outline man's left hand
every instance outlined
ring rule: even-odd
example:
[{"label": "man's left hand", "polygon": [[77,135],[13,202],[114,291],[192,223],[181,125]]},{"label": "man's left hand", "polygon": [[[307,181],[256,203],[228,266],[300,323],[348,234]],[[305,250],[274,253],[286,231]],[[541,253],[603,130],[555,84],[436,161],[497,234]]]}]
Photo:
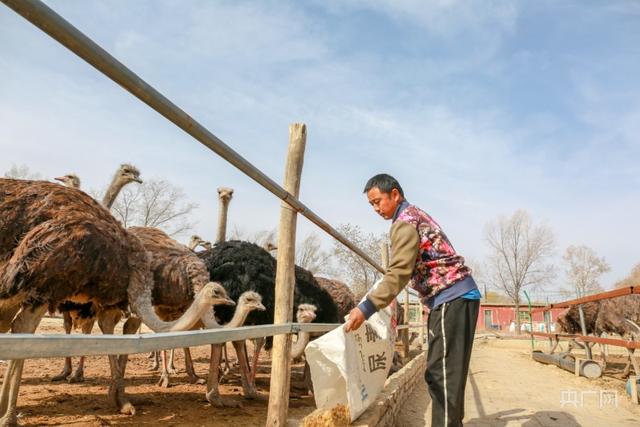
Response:
[{"label": "man's left hand", "polygon": [[357,307],[356,307],[350,311],[349,316],[344,326],[344,331],[347,333],[358,329],[365,321],[365,317],[362,311]]}]

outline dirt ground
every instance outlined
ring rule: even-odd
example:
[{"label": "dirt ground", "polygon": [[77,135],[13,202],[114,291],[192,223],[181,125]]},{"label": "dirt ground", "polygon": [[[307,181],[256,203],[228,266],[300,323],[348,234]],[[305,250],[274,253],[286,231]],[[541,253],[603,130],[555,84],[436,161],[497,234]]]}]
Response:
[{"label": "dirt ground", "polygon": [[[640,426],[640,406],[632,404],[624,389],[624,382],[619,379],[624,364],[622,357],[611,356],[617,363],[612,363],[612,369],[605,372],[619,378],[604,377],[594,380],[578,377],[555,366],[541,364],[531,359],[531,344],[529,340],[510,340],[477,338],[474,345],[466,391],[465,415],[464,424],[470,426],[560,426],[564,427],[579,426]],[[431,406],[426,384],[421,381],[401,411],[398,426],[407,427],[418,427],[430,425],[431,415]],[[538,342],[535,349],[548,351],[547,342]]]},{"label": "dirt ground", "polygon": [[[88,357],[85,364],[85,383],[71,384],[64,382],[51,382],[51,378],[62,371],[63,359],[26,360],[18,402],[20,426],[45,426],[64,425],[87,426],[122,425],[207,426],[263,426],[267,415],[270,358],[264,353],[256,380],[257,388],[265,400],[249,401],[242,398],[242,389],[237,368],[233,370],[225,383],[220,388],[220,395],[242,403],[243,408],[214,408],[205,399],[205,386],[189,384],[184,369],[184,356],[182,350],[177,350],[175,365],[179,372],[172,376],[173,387],[164,390],[156,385],[160,373],[148,371],[152,361],[142,354],[130,356],[126,376],[126,390],[136,408],[136,416],[119,415],[107,396],[108,382],[110,376],[107,357]],[[289,415],[293,418],[300,418],[316,409],[312,396],[300,396],[301,390],[294,390],[298,396],[291,399]],[[204,347],[191,348],[197,375],[206,378],[210,348]],[[63,333],[62,319],[44,318],[36,333]],[[294,364],[292,379],[294,383],[302,380],[303,364]],[[230,344],[230,359],[236,360]],[[0,372],[4,373],[5,365],[0,365]],[[100,333],[95,326],[94,334]],[[77,358],[73,358],[75,367]]]}]

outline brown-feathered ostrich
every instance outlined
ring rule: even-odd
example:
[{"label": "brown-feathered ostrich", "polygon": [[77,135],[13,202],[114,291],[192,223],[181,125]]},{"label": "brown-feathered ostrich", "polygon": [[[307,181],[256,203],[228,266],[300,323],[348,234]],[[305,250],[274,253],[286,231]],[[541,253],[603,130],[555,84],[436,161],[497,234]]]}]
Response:
[{"label": "brown-feathered ostrich", "polygon": [[[81,304],[70,302],[66,302],[55,308],[62,313],[65,333],[70,334],[72,329],[80,329],[83,334],[91,334],[95,321],[95,311],[92,303]],[[134,182],[142,183],[139,170],[136,167],[129,164],[122,164],[116,171],[108,188],[103,198],[102,203],[107,209],[111,208],[121,190],[127,185]],[[60,381],[66,379],[71,383],[80,382],[84,381],[84,374],[85,356],[81,356],[75,371],[72,375],[72,361],[71,357],[66,357],[63,371],[58,375],[53,377],[51,381]],[[80,189],[81,182],[78,176],[74,174],[68,174],[61,177],[54,178],[70,188]]]},{"label": "brown-feathered ostrich", "polygon": [[[640,323],[640,295],[628,295],[616,298],[584,303],[583,309],[587,334],[599,336],[604,333],[611,334],[617,334],[627,339],[637,340],[640,336],[635,325]],[[572,306],[559,315],[556,321],[557,327],[557,332],[562,333],[582,335],[578,306]],[[636,374],[640,374],[640,368],[633,356],[633,350],[629,350],[629,361],[625,367],[623,375],[629,375],[632,363]],[[607,363],[604,346],[599,344],[604,367]],[[575,346],[584,348],[584,345],[570,340],[568,352]],[[553,352],[558,344],[557,340],[550,352]]]},{"label": "brown-feathered ostrich", "polygon": [[[211,283],[206,285],[182,317],[172,322],[164,322],[155,314],[152,304],[152,278],[146,252],[138,239],[123,228],[109,211],[83,192],[48,182],[6,179],[0,179],[0,314],[0,332],[33,333],[49,306],[56,307],[66,301],[94,304],[99,325],[103,333],[112,334],[123,309],[130,308],[151,330],[159,332],[188,330],[216,304],[227,300],[226,294],[221,286]],[[17,421],[16,405],[24,360],[12,360],[7,368],[0,396],[0,425],[14,425]],[[132,414],[136,411],[124,393],[124,366],[116,356],[108,356],[112,375],[108,394],[122,413]]]},{"label": "brown-feathered ostrich", "polygon": [[348,315],[351,310],[357,306],[354,294],[344,282],[334,279],[330,279],[316,276],[315,278],[320,286],[328,292],[336,303],[338,307],[338,315],[342,318]]},{"label": "brown-feathered ostrich", "polygon": [[[640,339],[640,331],[638,327],[640,323],[640,295],[627,295],[621,297],[599,301],[600,307],[595,324],[595,330],[598,335],[602,332],[612,333],[620,335],[623,339],[636,340]],[[634,356],[634,350],[627,348],[628,356],[628,361],[623,372],[623,376],[629,376],[632,364],[636,375],[640,375],[640,366]],[[606,366],[606,362],[603,351],[603,359]]]},{"label": "brown-feathered ostrich", "polygon": [[[263,248],[253,243],[232,240],[215,244],[211,250],[202,252],[198,254],[205,262],[210,274],[210,279],[222,283],[232,300],[247,290],[257,291],[262,296],[266,311],[251,313],[247,319],[247,324],[253,325],[260,324],[272,324],[274,313],[276,260]],[[294,311],[301,304],[314,304],[317,308],[317,315],[315,321],[325,323],[339,323],[344,320],[338,316],[338,308],[328,292],[319,285],[310,272],[297,266],[295,270],[296,282],[294,297]],[[220,319],[220,323],[225,323],[232,317],[232,311],[224,307],[216,308],[216,317]],[[239,358],[244,356],[245,351],[239,346],[234,343]],[[267,348],[271,346],[272,341],[270,337],[266,340]],[[248,386],[255,389],[255,384],[252,377],[251,382]]]}]

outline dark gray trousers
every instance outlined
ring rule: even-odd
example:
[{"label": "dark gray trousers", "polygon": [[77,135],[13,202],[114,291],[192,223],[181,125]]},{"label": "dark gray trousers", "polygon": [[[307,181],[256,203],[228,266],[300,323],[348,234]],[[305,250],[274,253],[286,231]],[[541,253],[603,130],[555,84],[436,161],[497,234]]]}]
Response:
[{"label": "dark gray trousers", "polygon": [[464,416],[464,395],[480,302],[479,300],[459,298],[443,304],[430,312],[428,319],[428,345],[427,368],[425,376],[431,398],[432,410],[432,427],[439,427],[462,426],[462,420]]}]

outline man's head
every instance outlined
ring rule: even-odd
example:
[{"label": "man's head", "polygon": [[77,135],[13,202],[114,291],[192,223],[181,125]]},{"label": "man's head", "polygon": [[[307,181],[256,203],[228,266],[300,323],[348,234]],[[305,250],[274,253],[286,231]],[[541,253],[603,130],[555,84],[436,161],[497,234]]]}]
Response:
[{"label": "man's head", "polygon": [[378,174],[370,179],[365,186],[364,191],[367,195],[369,202],[377,213],[386,219],[392,219],[397,208],[404,199],[404,194],[400,185],[396,179],[387,174]]}]

